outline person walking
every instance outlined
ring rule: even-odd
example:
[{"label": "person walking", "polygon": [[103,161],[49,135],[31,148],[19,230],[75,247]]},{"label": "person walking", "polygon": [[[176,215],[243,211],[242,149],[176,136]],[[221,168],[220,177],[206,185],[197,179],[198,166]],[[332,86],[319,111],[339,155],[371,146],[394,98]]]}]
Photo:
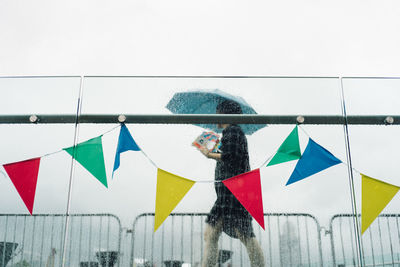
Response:
[{"label": "person walking", "polygon": [[[222,231],[231,237],[240,239],[246,248],[249,256],[252,267],[261,267],[265,266],[264,258],[262,250],[255,236],[252,225],[252,217],[225,185],[221,181],[246,172],[250,171],[248,148],[246,136],[239,125],[233,124],[218,124],[218,128],[222,128],[221,153],[213,153],[204,147],[200,148],[201,153],[206,157],[217,161],[215,171],[215,187],[217,198],[211,210],[206,219],[206,227],[204,236],[205,240],[205,247],[202,264],[202,267],[213,267],[217,264],[218,250],[218,241]],[[242,114],[242,110],[240,106],[237,102],[230,100],[225,100],[218,105],[216,109],[216,114]]]}]

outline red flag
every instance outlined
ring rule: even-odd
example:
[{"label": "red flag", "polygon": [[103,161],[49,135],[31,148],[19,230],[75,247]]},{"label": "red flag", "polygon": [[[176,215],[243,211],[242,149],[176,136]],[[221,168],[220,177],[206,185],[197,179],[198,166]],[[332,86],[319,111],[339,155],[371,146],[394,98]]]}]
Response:
[{"label": "red flag", "polygon": [[260,176],[260,171],[261,170],[257,169],[252,171],[238,175],[223,181],[225,185],[253,217],[259,224],[265,231],[264,222],[264,218],[262,196]]},{"label": "red flag", "polygon": [[27,160],[3,165],[3,166],[11,180],[30,213],[32,215],[33,208],[38,175],[40,162],[40,158],[36,158]]}]

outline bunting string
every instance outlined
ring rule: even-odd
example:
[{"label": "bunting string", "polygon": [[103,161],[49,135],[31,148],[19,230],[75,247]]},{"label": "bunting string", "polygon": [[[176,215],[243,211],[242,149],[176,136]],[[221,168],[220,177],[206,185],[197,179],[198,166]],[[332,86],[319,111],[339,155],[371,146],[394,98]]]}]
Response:
[{"label": "bunting string", "polygon": [[[140,147],[140,151],[143,155],[155,168],[159,168],[157,164],[151,159],[143,149],[144,148]],[[271,160],[278,150],[277,148],[271,155],[267,157],[267,158],[260,166],[260,167],[254,169],[259,169],[265,166]],[[122,124],[119,124],[119,125],[112,128],[108,130],[96,137],[92,138],[93,139],[99,137],[101,137],[121,127]],[[35,157],[36,158],[41,158],[51,156],[61,152],[65,149],[61,149],[56,151],[45,154],[41,156]],[[206,180],[199,180],[195,182],[202,183],[221,183],[224,181]],[[310,134],[300,125],[298,125],[298,126],[301,130],[307,137],[311,138]],[[363,173],[353,167],[352,169],[358,174],[362,174]],[[344,161],[341,162],[348,167],[348,163]],[[0,172],[3,176],[7,177],[5,173],[1,171]],[[3,165],[7,164],[8,163],[4,163]]]},{"label": "bunting string", "polygon": [[[137,145],[125,124],[121,123],[98,136],[83,142],[75,144],[71,147],[65,148],[34,158],[2,165],[6,173],[0,170],[0,174],[6,178],[9,177],[22,199],[31,214],[33,210],[38,173],[41,158],[50,156],[64,151],[69,154],[108,189],[104,158],[102,137],[118,128],[121,129],[118,141],[113,173],[120,167],[120,154],[127,151],[140,151],[145,158],[157,169],[157,186],[155,230],[159,227],[195,183],[223,183],[264,229],[260,168],[295,160],[298,160],[295,168],[286,185],[294,183],[340,163],[349,166],[347,162],[342,161],[312,139],[305,129],[300,125],[296,125],[277,150],[264,161],[260,167],[248,172],[223,180],[190,180],[160,169],[156,163]],[[400,187],[369,177],[352,167],[351,170],[361,175],[362,183],[362,233],[364,233],[371,224],[399,191]],[[306,149],[301,153],[299,141],[298,128],[308,137],[308,143]]]},{"label": "bunting string", "polygon": [[[311,137],[302,126],[299,125],[299,127],[307,137],[311,138]],[[357,174],[362,175],[362,172],[357,169],[354,167],[352,167],[352,170],[356,172]],[[343,164],[348,167],[349,166],[348,163],[342,160],[342,164]]]},{"label": "bunting string", "polygon": [[[143,149],[144,148],[140,147],[140,151],[143,155],[154,167],[158,169],[159,168],[157,164],[151,159]],[[118,124],[120,125],[114,127],[95,137],[88,140],[87,141],[97,138],[101,137],[121,127],[122,124]],[[41,156],[35,157],[36,158],[41,158],[51,156],[61,152],[65,151],[65,149],[60,149],[58,150],[53,152],[47,153]],[[260,166],[260,167],[254,169],[259,169],[265,166],[267,162],[269,162],[273,156],[274,156],[277,151],[276,149]],[[202,183],[221,183],[224,181],[222,180],[218,181],[214,180],[199,180],[195,182]],[[2,171],[1,173],[6,177],[7,177]],[[4,164],[0,164],[3,165],[8,164],[6,163]]]},{"label": "bunting string", "polygon": [[[311,138],[311,137],[301,125],[299,125],[299,127],[307,137]],[[352,170],[356,172],[356,173],[361,175],[363,173],[359,171],[355,168],[353,167],[352,166]],[[340,159],[345,166],[348,166],[348,163]]]},{"label": "bunting string", "polygon": [[[160,169],[161,169],[145,152],[142,147],[140,147],[140,151],[145,157],[155,168]],[[193,180],[197,183],[222,183],[225,181],[223,180]],[[271,160],[272,156],[273,157],[277,150],[273,152],[273,154],[268,157],[260,166],[261,167],[256,168],[255,170],[265,166],[267,162]],[[121,126],[118,126],[115,128],[119,127]]]},{"label": "bunting string", "polygon": [[[47,153],[41,156],[33,157],[34,158],[41,158],[51,156],[53,155],[64,151],[64,149],[60,149],[58,150],[53,152]],[[98,136],[90,139],[89,140],[99,137],[103,137],[102,136],[107,134],[111,132],[120,127],[120,125],[119,125],[117,126],[116,126],[110,129]],[[5,165],[9,163],[2,163],[4,164],[0,164],[1,165]],[[2,173],[1,170],[0,173]],[[13,163],[12,161],[11,163]],[[4,173],[3,174],[4,176]]]}]

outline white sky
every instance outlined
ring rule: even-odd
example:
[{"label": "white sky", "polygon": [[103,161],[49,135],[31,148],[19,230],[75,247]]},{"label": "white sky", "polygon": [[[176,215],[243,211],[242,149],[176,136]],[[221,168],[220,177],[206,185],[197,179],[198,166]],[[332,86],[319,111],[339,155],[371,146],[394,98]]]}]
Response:
[{"label": "white sky", "polygon": [[400,2],[396,1],[349,1],[345,0],[331,1],[308,0],[304,1],[179,1],[175,0],[167,1],[102,1],[25,1],[1,0],[0,5],[0,75],[62,75],[67,74],[90,75],[318,75],[400,76],[400,47],[399,25]]}]

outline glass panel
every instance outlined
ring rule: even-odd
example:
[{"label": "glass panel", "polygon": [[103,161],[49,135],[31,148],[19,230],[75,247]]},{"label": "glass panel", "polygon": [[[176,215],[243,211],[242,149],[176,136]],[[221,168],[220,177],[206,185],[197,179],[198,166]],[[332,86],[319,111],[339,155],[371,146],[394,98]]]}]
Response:
[{"label": "glass panel", "polygon": [[[400,134],[400,127],[396,125],[349,125],[349,132],[352,160],[354,169],[353,173],[357,199],[357,207],[359,214],[361,210],[361,185],[362,179],[360,173],[379,180],[377,184],[381,181],[399,186],[399,173],[396,167],[398,163],[397,153],[400,148],[400,142],[397,138]],[[400,79],[379,79],[345,78],[343,82],[348,115],[400,115],[400,109],[398,102],[400,95]],[[363,248],[363,256],[367,266],[372,264],[381,265],[385,264],[394,266],[400,263],[400,256],[398,252],[400,248],[399,229],[398,225],[400,202],[400,198],[396,195],[389,203],[378,218],[370,226],[362,236]],[[364,198],[379,202],[379,196],[364,195]]]},{"label": "glass panel", "polygon": [[[108,188],[78,163],[75,170],[72,195],[71,212],[88,214],[99,213],[113,214],[121,220],[122,236],[118,234],[118,222],[112,219],[106,225],[107,217],[90,221],[90,228],[82,228],[74,218],[71,232],[78,233],[81,228],[88,235],[81,241],[75,238],[71,253],[80,256],[71,261],[74,265],[81,261],[96,261],[96,252],[119,251],[119,266],[146,266],[153,264],[157,266],[180,264],[199,266],[206,246],[204,236],[207,227],[205,219],[217,198],[214,189],[214,178],[215,160],[205,158],[191,143],[205,130],[195,125],[153,124],[128,124],[127,128],[144,153],[129,151],[121,154],[121,165],[112,177],[116,147],[120,129],[116,120],[115,124],[80,124],[79,143],[101,135]],[[352,214],[347,168],[341,163],[298,182],[285,186],[295,167],[297,160],[267,167],[265,161],[272,156],[296,125],[269,125],[247,136],[251,170],[260,168],[264,210],[265,232],[253,219],[253,230],[264,254],[266,266],[294,266],[299,264],[310,266],[331,265],[333,260],[329,231],[330,221],[335,214]],[[84,82],[82,114],[172,114],[165,107],[175,93],[193,89],[220,89],[227,93],[244,98],[260,115],[341,115],[341,102],[339,80],[332,78],[226,78],[137,78],[87,77]],[[173,174],[199,182],[194,185],[159,229],[153,235],[157,177],[157,167]],[[346,155],[342,125],[303,125],[299,131],[301,151],[306,149],[309,134],[314,141],[330,151],[340,160],[345,161]],[[233,239],[223,232],[218,245],[220,250],[232,251],[231,259],[221,265],[250,266],[245,246],[237,239]],[[346,252],[349,256],[355,246],[353,235],[346,235]],[[79,254],[76,250],[80,245],[86,248]]]},{"label": "glass panel", "polygon": [[[44,266],[49,261],[54,260],[56,266],[61,266],[62,252],[65,230],[65,216],[68,199],[68,194],[71,166],[71,157],[60,149],[73,145],[75,128],[75,124],[31,124],[0,124],[1,137],[0,142],[0,204],[0,266],[5,266],[8,259],[10,266]],[[53,114],[58,115],[75,114],[79,93],[80,77],[60,78],[38,78],[0,78],[0,116],[9,115]],[[13,169],[7,168],[8,176],[2,165],[31,159],[41,157],[37,179],[37,185],[35,181],[35,164],[25,168],[19,164]],[[16,186],[28,205],[34,196],[33,215],[32,217],[17,191]],[[36,184],[36,195],[33,194]],[[54,154],[43,156],[58,151]],[[32,178],[28,175],[32,172]]]},{"label": "glass panel", "polygon": [[83,107],[84,112],[88,114],[106,114],[110,113],[121,114],[172,114],[165,108],[170,98],[177,92],[218,89],[236,96],[242,96],[259,114],[268,115],[290,115],[294,114],[305,115],[341,115],[340,96],[340,90],[338,90],[338,80],[333,78],[324,79],[318,78],[314,79],[306,78],[251,78],[247,79],[235,78],[137,78],[124,77],[120,78],[115,77],[111,79],[106,77],[86,78],[84,87],[92,89],[85,91],[84,99],[88,99]]}]

